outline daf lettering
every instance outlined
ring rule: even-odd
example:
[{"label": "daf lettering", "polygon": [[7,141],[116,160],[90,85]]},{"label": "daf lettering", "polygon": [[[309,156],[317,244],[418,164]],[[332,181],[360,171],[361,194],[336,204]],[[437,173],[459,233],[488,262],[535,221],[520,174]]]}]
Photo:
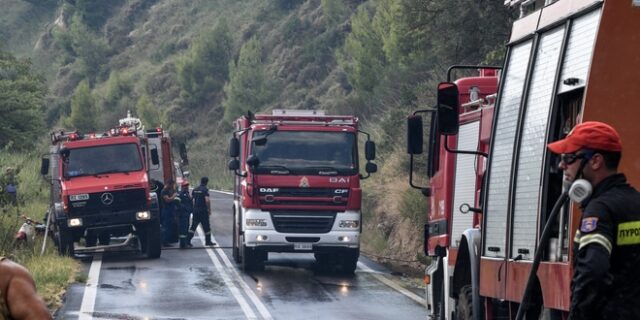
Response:
[{"label": "daf lettering", "polygon": [[338,177],[330,177],[329,180],[330,183],[349,183],[350,179],[349,181],[350,178]]},{"label": "daf lettering", "polygon": [[260,192],[263,193],[275,193],[279,192],[279,188],[260,188]]}]

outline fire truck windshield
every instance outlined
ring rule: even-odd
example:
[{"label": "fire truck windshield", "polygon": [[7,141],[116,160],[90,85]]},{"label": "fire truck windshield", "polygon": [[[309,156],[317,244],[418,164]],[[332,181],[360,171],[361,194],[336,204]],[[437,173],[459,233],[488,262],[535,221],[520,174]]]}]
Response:
[{"label": "fire truck windshield", "polygon": [[339,174],[350,175],[357,173],[356,148],[356,142],[354,133],[344,132],[312,131],[265,131],[254,133],[254,138],[266,135],[266,143],[252,144],[252,150],[259,160],[259,164],[255,169],[257,173],[280,174],[308,174],[331,175]]},{"label": "fire truck windshield", "polygon": [[71,149],[65,159],[64,176],[68,178],[83,176],[111,173],[125,173],[142,170],[143,166],[138,149],[137,145],[132,143],[125,144],[105,145]]}]

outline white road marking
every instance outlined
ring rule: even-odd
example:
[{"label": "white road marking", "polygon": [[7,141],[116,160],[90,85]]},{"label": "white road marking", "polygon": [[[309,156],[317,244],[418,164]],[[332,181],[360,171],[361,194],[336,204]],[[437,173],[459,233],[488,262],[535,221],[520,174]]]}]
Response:
[{"label": "white road marking", "polygon": [[93,257],[88,276],[86,286],[84,292],[79,315],[79,320],[89,320],[93,319],[93,315],[98,286],[101,267],[102,261],[102,254],[95,254]]},{"label": "white road marking", "polygon": [[[240,291],[236,286],[223,266],[213,251],[211,247],[206,247],[206,251],[218,271],[218,273],[222,278],[225,283],[238,303],[248,319],[257,319],[256,315],[251,308],[249,304]],[[202,228],[199,226],[197,230],[199,238],[204,246],[205,240],[204,240]],[[234,279],[237,281],[240,279]]]},{"label": "white road marking", "polygon": [[[223,251],[219,252],[221,258],[225,264],[233,275],[237,280],[260,313],[264,319],[274,319],[269,312],[266,307],[249,286],[243,281],[241,276],[237,272],[234,266]],[[217,243],[213,234],[212,235],[212,241]]]},{"label": "white road marking", "polygon": [[404,288],[398,284],[382,275],[382,274],[373,270],[361,262],[358,262],[358,267],[366,272],[370,273],[374,277],[386,285],[395,290],[399,292],[422,305],[426,305],[425,299]]}]

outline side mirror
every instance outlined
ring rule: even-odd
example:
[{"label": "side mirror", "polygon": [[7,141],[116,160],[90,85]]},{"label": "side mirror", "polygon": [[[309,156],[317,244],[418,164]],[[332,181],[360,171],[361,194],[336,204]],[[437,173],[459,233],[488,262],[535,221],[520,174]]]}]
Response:
[{"label": "side mirror", "polygon": [[70,153],[70,150],[66,148],[62,147],[59,151],[60,156],[65,160],[69,157]]},{"label": "side mirror", "polygon": [[228,169],[232,171],[235,171],[239,169],[240,165],[239,160],[237,159],[233,159],[228,162]]},{"label": "side mirror", "polygon": [[255,136],[250,140],[257,146],[264,146],[267,142],[267,136],[265,135],[261,135],[259,136]]},{"label": "side mirror", "polygon": [[41,162],[41,166],[40,171],[41,175],[47,175],[49,170],[50,162],[49,158],[42,158]]},{"label": "side mirror", "polygon": [[158,165],[159,163],[159,157],[158,150],[156,149],[152,149],[151,151],[150,149],[152,164],[154,165]]},{"label": "side mirror", "polygon": [[375,159],[376,155],[375,144],[373,141],[369,140],[368,139],[365,143],[365,156],[366,160],[370,161]]},{"label": "side mirror", "polygon": [[180,143],[179,145],[179,149],[180,157],[182,161],[182,164],[187,165],[189,164],[188,156],[186,148],[186,146],[184,143]]},{"label": "side mirror", "polygon": [[248,157],[246,162],[250,167],[254,168],[258,166],[260,162],[259,157],[253,154]]},{"label": "side mirror", "polygon": [[229,142],[229,157],[230,157],[234,158],[239,156],[239,139],[235,136],[231,138]]},{"label": "side mirror", "polygon": [[375,163],[367,162],[365,166],[365,171],[368,173],[373,173],[377,172],[377,165]]},{"label": "side mirror", "polygon": [[437,103],[437,110],[438,128],[441,134],[446,135],[454,135],[458,134],[459,124],[459,94],[457,85],[453,83],[446,82],[438,84]]},{"label": "side mirror", "polygon": [[407,118],[407,154],[422,154],[424,141],[423,140],[423,123],[421,115],[412,115]]}]

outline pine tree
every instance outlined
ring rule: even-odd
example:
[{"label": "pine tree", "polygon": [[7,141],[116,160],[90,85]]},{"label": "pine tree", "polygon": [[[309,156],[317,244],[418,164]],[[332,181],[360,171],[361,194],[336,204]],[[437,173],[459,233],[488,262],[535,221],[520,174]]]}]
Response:
[{"label": "pine tree", "polygon": [[259,40],[253,36],[248,42],[244,44],[240,51],[237,63],[230,63],[230,80],[225,86],[224,91],[226,95],[226,99],[223,104],[225,108],[224,119],[227,121],[231,121],[240,115],[245,114],[248,110],[254,112],[258,110],[270,100],[270,94],[266,85],[264,66],[262,59],[262,47]]},{"label": "pine tree", "polygon": [[71,113],[68,120],[70,125],[82,132],[92,132],[97,130],[97,112],[94,98],[91,93],[87,81],[82,81],[76,88],[71,99]]},{"label": "pine tree", "polygon": [[0,148],[28,149],[34,145],[38,137],[43,134],[44,126],[44,99],[47,90],[43,78],[33,72],[30,60],[19,60],[8,53],[0,51],[0,115]]},{"label": "pine tree", "polygon": [[231,59],[233,42],[228,28],[226,23],[223,19],[215,27],[212,31],[203,34],[192,45],[189,56],[178,62],[178,80],[181,87],[181,94],[189,105],[196,105],[205,103],[221,91],[225,82],[228,78],[229,70],[229,62]]}]

